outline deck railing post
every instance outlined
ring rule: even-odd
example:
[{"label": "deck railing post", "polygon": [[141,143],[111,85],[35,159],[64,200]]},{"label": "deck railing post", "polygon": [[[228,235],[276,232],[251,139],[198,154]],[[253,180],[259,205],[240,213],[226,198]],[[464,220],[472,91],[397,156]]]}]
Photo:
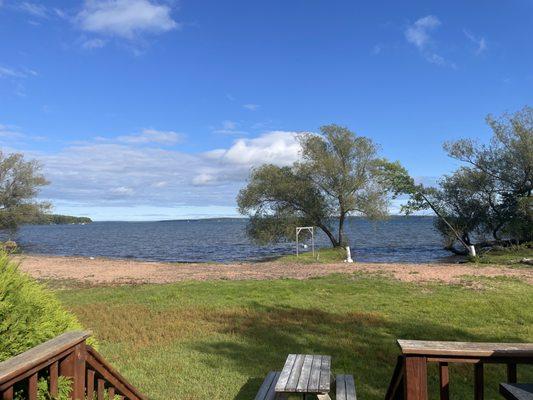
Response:
[{"label": "deck railing post", "polygon": [[427,359],[423,356],[407,356],[404,358],[405,368],[405,381],[404,379],[405,400],[428,400],[427,381]]},{"label": "deck railing post", "polygon": [[86,343],[83,341],[75,346],[70,354],[64,359],[59,362],[59,375],[71,378],[72,382],[72,386],[71,399],[76,400],[83,400],[85,395],[86,355]]},{"label": "deck railing post", "polygon": [[477,400],[483,400],[484,398],[484,374],[483,363],[479,363],[475,364],[474,369],[474,399]]},{"label": "deck railing post", "polygon": [[510,383],[517,383],[517,365],[514,363],[510,363],[508,364],[507,365],[507,382]]},{"label": "deck railing post", "polygon": [[440,392],[440,399],[443,400],[449,400],[449,370],[448,363],[446,362],[443,362],[439,363],[439,370]]}]

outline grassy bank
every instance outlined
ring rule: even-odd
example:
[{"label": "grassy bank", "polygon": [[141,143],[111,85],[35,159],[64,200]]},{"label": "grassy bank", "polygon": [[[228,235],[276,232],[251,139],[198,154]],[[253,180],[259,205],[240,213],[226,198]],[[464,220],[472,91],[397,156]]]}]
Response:
[{"label": "grassy bank", "polygon": [[487,264],[512,265],[522,267],[532,267],[531,265],[520,262],[525,258],[533,259],[533,246],[532,242],[527,244],[518,246],[513,246],[506,248],[493,249],[480,255],[475,261],[480,263]]},{"label": "grassy bank", "polygon": [[[358,275],[338,275],[309,280],[235,281],[184,282],[176,284],[94,288],[59,292],[61,299],[99,339],[101,352],[152,399],[251,399],[268,370],[280,369],[289,352],[332,354],[334,372],[355,373],[360,397],[366,399],[382,399],[391,375],[398,351],[394,341],[398,338],[482,341],[533,341],[533,290],[525,283],[507,280],[484,280],[476,284],[476,290],[463,286],[406,284],[384,278]],[[467,367],[453,367],[451,390],[455,398],[472,398],[471,369]],[[486,382],[491,382],[487,398],[496,398],[496,384],[504,379],[504,368],[488,365]],[[532,370],[519,369],[522,380],[533,380]],[[431,384],[436,385],[436,374],[432,369]]]}]

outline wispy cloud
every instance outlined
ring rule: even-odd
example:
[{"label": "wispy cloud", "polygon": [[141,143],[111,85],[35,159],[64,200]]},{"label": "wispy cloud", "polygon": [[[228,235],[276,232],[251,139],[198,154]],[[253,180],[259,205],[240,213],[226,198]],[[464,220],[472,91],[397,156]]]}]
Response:
[{"label": "wispy cloud", "polygon": [[475,55],[479,55],[487,50],[487,43],[485,38],[483,37],[477,37],[475,36],[470,32],[466,30],[463,30],[463,32],[470,42],[472,42],[475,46]]},{"label": "wispy cloud", "polygon": [[255,111],[259,109],[260,107],[260,105],[256,104],[248,103],[250,104],[244,104],[243,107],[244,108],[251,111]]},{"label": "wispy cloud", "polygon": [[83,8],[78,14],[76,18],[80,28],[85,31],[110,36],[116,36],[128,39],[133,39],[143,34],[148,33],[156,34],[165,32],[179,28],[180,24],[175,21],[171,15],[171,7],[167,4],[146,0],[86,0]]},{"label": "wispy cloud", "polygon": [[93,38],[95,39],[89,39],[83,42],[82,45],[83,48],[88,50],[100,48],[104,47],[106,45],[106,41],[102,39],[98,38]]},{"label": "wispy cloud", "polygon": [[28,14],[34,17],[43,18],[48,18],[48,9],[42,4],[23,1],[23,2],[18,3],[15,7],[17,10]]},{"label": "wispy cloud", "polygon": [[172,145],[176,144],[180,142],[184,139],[184,135],[173,131],[163,131],[152,129],[145,129],[141,132],[136,134],[128,135],[124,135],[117,137],[117,141],[130,144],[146,144],[153,143],[163,145]]},{"label": "wispy cloud", "polygon": [[408,42],[414,45],[421,50],[425,48],[431,39],[430,32],[434,30],[441,25],[440,20],[436,17],[432,15],[428,15],[419,19],[413,24],[407,27],[405,31],[405,36]]},{"label": "wispy cloud", "polygon": [[222,121],[221,126],[213,129],[214,134],[215,133],[227,135],[245,135],[248,133],[244,131],[239,129],[239,125],[237,122],[230,120],[224,120],[226,121]]},{"label": "wispy cloud", "polygon": [[24,97],[26,94],[24,83],[23,83],[26,78],[34,77],[38,75],[37,71],[27,68],[16,68],[4,65],[0,65],[0,79],[4,79],[8,80],[13,87],[13,93],[20,97]]},{"label": "wispy cloud", "polygon": [[442,25],[440,20],[434,15],[427,15],[427,16],[420,18],[412,24],[407,27],[404,33],[407,42],[415,46],[427,61],[435,65],[456,68],[455,63],[445,59],[445,58],[433,50],[434,46],[433,40],[431,34],[432,32]]}]

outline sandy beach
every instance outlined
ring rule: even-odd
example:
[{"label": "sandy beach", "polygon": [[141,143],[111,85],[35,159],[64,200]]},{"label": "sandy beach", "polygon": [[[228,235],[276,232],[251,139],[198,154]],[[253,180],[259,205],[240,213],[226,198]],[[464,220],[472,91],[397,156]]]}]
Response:
[{"label": "sandy beach", "polygon": [[45,280],[69,280],[87,284],[104,285],[163,283],[190,280],[241,280],[252,279],[259,280],[284,278],[305,279],[336,273],[348,273],[361,272],[387,275],[406,282],[425,282],[436,281],[448,283],[461,283],[465,276],[498,277],[518,278],[533,285],[533,269],[524,269],[492,265],[477,266],[469,264],[359,263],[347,264],[343,263],[325,264],[291,264],[276,262],[213,264],[193,263],[177,264],[131,260],[33,255],[22,255],[16,257],[23,271],[38,279]]}]

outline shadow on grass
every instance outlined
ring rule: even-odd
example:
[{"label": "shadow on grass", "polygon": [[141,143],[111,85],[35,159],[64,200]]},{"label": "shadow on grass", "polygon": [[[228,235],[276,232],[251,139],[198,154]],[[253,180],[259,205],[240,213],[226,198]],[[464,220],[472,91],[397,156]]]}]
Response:
[{"label": "shadow on grass", "polygon": [[[254,397],[263,379],[270,370],[280,370],[284,364],[285,359],[288,353],[313,354],[326,354],[332,356],[332,369],[334,373],[349,373],[355,375],[359,391],[363,398],[382,398],[389,382],[399,351],[395,340],[399,338],[434,340],[491,341],[495,339],[485,335],[474,335],[464,330],[427,322],[423,319],[397,322],[388,320],[377,313],[354,312],[341,314],[314,309],[308,309],[289,307],[266,307],[255,303],[253,309],[234,311],[225,311],[207,316],[218,328],[220,333],[238,337],[239,340],[223,341],[195,344],[194,348],[198,351],[226,358],[232,364],[232,368],[253,377],[240,390],[236,400],[250,399]],[[470,383],[464,381],[459,391],[462,395]],[[468,369],[459,369],[459,374],[469,374]],[[521,341],[518,337],[508,340]]]}]

